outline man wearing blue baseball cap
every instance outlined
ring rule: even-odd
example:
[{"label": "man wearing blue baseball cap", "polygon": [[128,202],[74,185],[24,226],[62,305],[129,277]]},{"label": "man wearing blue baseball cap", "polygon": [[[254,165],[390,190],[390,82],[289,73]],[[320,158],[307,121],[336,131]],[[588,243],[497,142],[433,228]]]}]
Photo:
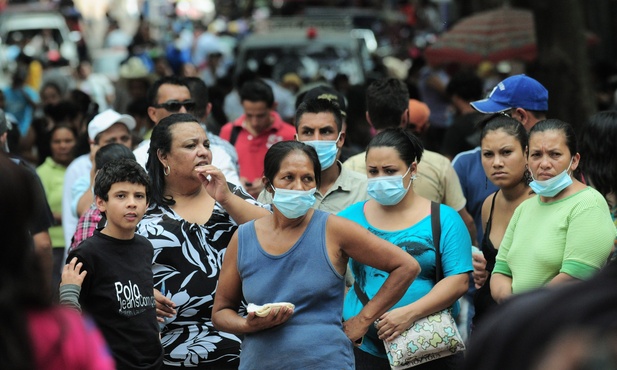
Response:
[{"label": "man wearing blue baseball cap", "polygon": [[[520,121],[528,132],[538,121],[546,119],[548,107],[548,91],[538,81],[523,74],[519,74],[507,78],[498,83],[486,99],[474,101],[469,104],[480,113],[490,114],[503,112]],[[473,217],[477,228],[478,244],[482,241],[483,233],[481,215],[482,203],[486,197],[496,191],[497,187],[488,181],[482,185],[478,185],[478,179],[483,179],[485,176],[481,161],[481,150],[479,146],[472,150],[461,152],[453,159],[452,164],[459,177],[464,195],[467,200],[466,209]]]},{"label": "man wearing blue baseball cap", "polygon": [[[495,86],[488,98],[469,103],[476,110],[484,114],[504,113],[519,121],[528,132],[538,122],[545,119],[548,108],[548,92],[544,86],[534,79],[522,74],[506,78]],[[486,197],[498,190],[496,186],[487,180],[482,186],[480,179],[485,178],[485,174],[482,166],[481,149],[479,146],[474,149],[460,153],[453,159],[452,164],[459,178],[464,195],[467,200],[466,209],[472,216],[476,226],[477,240],[480,245],[484,237],[481,213],[482,205]],[[487,277],[486,261],[481,254],[473,253],[474,276]],[[471,289],[469,294],[465,296],[468,300],[472,291]]]},{"label": "man wearing blue baseball cap", "polygon": [[503,112],[507,114],[521,122],[528,132],[538,121],[546,119],[546,113],[548,110],[548,92],[544,86],[534,79],[523,74],[519,74],[507,78],[500,82],[492,91],[488,98],[469,103],[473,108],[482,113],[489,114]]}]

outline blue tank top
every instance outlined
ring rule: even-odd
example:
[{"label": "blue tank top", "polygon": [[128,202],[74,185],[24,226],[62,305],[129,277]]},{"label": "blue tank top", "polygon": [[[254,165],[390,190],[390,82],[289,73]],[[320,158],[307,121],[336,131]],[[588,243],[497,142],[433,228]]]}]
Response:
[{"label": "blue tank top", "polygon": [[329,214],[315,209],[306,229],[295,244],[286,252],[280,255],[271,255],[262,248],[258,241],[253,221],[241,225],[238,230],[238,269],[242,282],[243,293],[247,302],[261,305],[274,302],[292,302],[295,306],[294,314],[287,322],[279,326],[245,336],[241,346],[240,369],[354,369],[353,345],[344,332],[342,326],[342,314],[345,284],[343,276],[337,272],[330,260],[326,247],[326,222]]}]

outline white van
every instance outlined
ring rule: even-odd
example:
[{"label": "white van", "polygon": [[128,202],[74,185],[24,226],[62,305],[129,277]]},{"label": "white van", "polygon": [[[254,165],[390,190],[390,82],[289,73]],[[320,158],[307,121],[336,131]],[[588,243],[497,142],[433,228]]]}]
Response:
[{"label": "white van", "polygon": [[42,58],[49,48],[58,50],[61,56],[68,61],[71,66],[76,67],[79,60],[75,36],[72,36],[62,14],[53,10],[33,10],[21,8],[14,10],[8,8],[0,14],[0,69],[10,69],[11,61],[14,57],[16,52],[21,49],[27,56]]}]

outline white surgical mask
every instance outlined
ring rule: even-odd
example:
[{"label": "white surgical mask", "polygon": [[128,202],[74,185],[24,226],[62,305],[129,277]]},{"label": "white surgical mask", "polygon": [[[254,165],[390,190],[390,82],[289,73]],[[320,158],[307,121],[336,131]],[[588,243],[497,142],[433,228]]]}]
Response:
[{"label": "white surgical mask", "polygon": [[336,143],[339,141],[341,133],[340,132],[336,140],[319,140],[305,141],[302,143],[312,146],[316,150],[320,163],[322,171],[326,170],[334,164],[338,150]]},{"label": "white surgical mask", "polygon": [[563,190],[573,183],[570,174],[568,173],[573,161],[573,157],[568,167],[561,173],[547,180],[539,180],[533,179],[533,173],[532,176],[533,181],[529,185],[532,190],[537,194],[541,196],[548,197],[553,197],[560,193]]},{"label": "white surgical mask", "polygon": [[273,199],[274,206],[288,219],[295,219],[305,215],[314,204],[316,200],[314,194],[317,188],[313,188],[306,191],[275,188],[271,185],[272,188],[275,192]]},{"label": "white surgical mask", "polygon": [[367,184],[367,191],[369,196],[382,205],[387,206],[398,204],[404,197],[407,193],[415,177],[416,176],[411,177],[408,186],[404,188],[403,179],[410,172],[411,166],[404,175],[388,176],[384,176],[372,178],[369,178]]}]

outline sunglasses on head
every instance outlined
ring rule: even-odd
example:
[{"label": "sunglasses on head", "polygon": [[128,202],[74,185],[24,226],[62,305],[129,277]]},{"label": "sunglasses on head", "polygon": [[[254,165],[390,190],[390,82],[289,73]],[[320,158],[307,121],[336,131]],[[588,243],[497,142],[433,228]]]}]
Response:
[{"label": "sunglasses on head", "polygon": [[169,101],[159,104],[153,105],[153,107],[158,108],[162,108],[172,113],[179,112],[182,106],[183,107],[188,111],[192,111],[195,107],[195,104],[196,103],[191,100],[187,100],[182,102],[176,101]]}]

